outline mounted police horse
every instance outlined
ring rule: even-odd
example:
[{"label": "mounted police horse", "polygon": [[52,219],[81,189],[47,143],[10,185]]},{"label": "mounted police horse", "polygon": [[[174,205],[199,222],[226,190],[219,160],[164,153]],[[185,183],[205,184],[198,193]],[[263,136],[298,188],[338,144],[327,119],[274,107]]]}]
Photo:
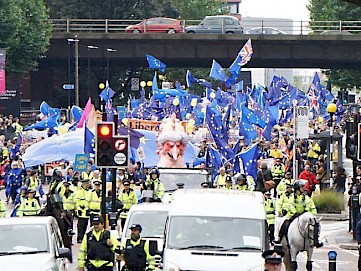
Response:
[{"label": "mounted police horse", "polygon": [[[72,214],[68,211],[63,209],[62,200],[61,196],[58,194],[47,195],[47,200],[46,205],[41,211],[39,215],[42,216],[52,216],[57,220],[62,237],[63,241],[64,247],[69,248],[71,252],[72,249],[71,244],[72,246],[71,238],[72,234],[73,220]],[[72,258],[69,258],[70,262],[72,262]]]},{"label": "mounted police horse", "polygon": [[284,261],[286,269],[286,271],[296,271],[298,267],[296,259],[299,252],[307,251],[307,261],[306,268],[308,271],[312,271],[312,260],[313,250],[318,240],[318,233],[319,223],[315,215],[310,212],[305,212],[293,220],[289,226],[288,232],[285,237],[284,235],[281,241],[283,250],[285,253]]}]

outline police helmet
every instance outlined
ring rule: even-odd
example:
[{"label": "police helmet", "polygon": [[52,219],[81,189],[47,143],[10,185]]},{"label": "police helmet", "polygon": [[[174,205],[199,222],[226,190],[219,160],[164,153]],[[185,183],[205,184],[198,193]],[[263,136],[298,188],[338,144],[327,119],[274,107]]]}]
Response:
[{"label": "police helmet", "polygon": [[160,174],[158,168],[152,168],[149,173],[150,175],[155,174],[157,174],[158,177]]},{"label": "police helmet", "polygon": [[225,182],[231,182],[232,184],[232,177],[230,176],[226,176]]},{"label": "police helmet", "polygon": [[53,204],[57,204],[62,203],[62,199],[61,195],[57,194],[52,194],[50,197],[50,203]]},{"label": "police helmet", "polygon": [[303,180],[299,180],[295,181],[295,182],[293,186],[294,190],[297,191],[295,190],[300,190],[305,185],[307,181]]},{"label": "police helmet", "polygon": [[22,190],[24,190],[26,194],[27,192],[28,194],[28,187],[24,185],[20,187],[17,191],[18,194],[20,194]]},{"label": "police helmet", "polygon": [[237,181],[246,181],[246,175],[245,174],[241,174],[237,177]]}]

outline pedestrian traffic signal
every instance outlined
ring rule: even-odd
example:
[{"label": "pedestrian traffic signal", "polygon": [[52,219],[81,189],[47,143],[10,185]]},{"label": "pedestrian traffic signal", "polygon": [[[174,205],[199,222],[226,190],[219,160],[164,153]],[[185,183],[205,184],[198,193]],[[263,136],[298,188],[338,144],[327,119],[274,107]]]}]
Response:
[{"label": "pedestrian traffic signal", "polygon": [[97,167],[105,167],[110,168],[127,167],[129,164],[129,151],[128,153],[129,143],[128,145],[129,140],[128,136],[122,136],[114,135],[114,123],[110,122],[100,122],[97,124],[96,141],[95,160]]}]

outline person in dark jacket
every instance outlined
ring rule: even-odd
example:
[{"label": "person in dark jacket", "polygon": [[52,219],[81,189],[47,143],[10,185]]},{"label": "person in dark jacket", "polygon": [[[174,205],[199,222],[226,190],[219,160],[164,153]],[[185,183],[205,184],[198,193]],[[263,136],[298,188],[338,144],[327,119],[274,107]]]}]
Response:
[{"label": "person in dark jacket", "polygon": [[342,195],[345,191],[346,189],[345,185],[346,183],[346,177],[345,170],[344,168],[339,166],[339,167],[336,168],[335,184],[335,192],[342,193]]}]

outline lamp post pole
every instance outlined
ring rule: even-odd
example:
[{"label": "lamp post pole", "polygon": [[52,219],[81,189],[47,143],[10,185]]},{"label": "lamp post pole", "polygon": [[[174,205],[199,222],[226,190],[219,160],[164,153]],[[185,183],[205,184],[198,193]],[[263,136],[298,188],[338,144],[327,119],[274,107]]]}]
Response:
[{"label": "lamp post pole", "polygon": [[98,49],[98,47],[97,46],[89,45],[87,46],[88,50],[88,61],[87,66],[88,64],[87,71],[87,97],[90,97],[90,51],[93,49]]},{"label": "lamp post pole", "polygon": [[67,39],[69,43],[70,42],[74,42],[75,54],[75,73],[74,71],[75,77],[75,105],[79,106],[79,40],[77,37],[77,35],[76,34],[74,39]]},{"label": "lamp post pole", "polygon": [[112,52],[117,52],[117,50],[115,49],[109,48],[105,49],[107,50],[107,73],[106,80],[110,81],[109,80],[109,76],[110,62],[110,55],[108,55]]},{"label": "lamp post pole", "polygon": [[330,152],[329,156],[330,162],[329,168],[330,174],[330,189],[333,185],[333,146],[333,117],[336,111],[337,111],[337,107],[334,103],[330,103],[327,107],[327,111],[330,115]]}]

